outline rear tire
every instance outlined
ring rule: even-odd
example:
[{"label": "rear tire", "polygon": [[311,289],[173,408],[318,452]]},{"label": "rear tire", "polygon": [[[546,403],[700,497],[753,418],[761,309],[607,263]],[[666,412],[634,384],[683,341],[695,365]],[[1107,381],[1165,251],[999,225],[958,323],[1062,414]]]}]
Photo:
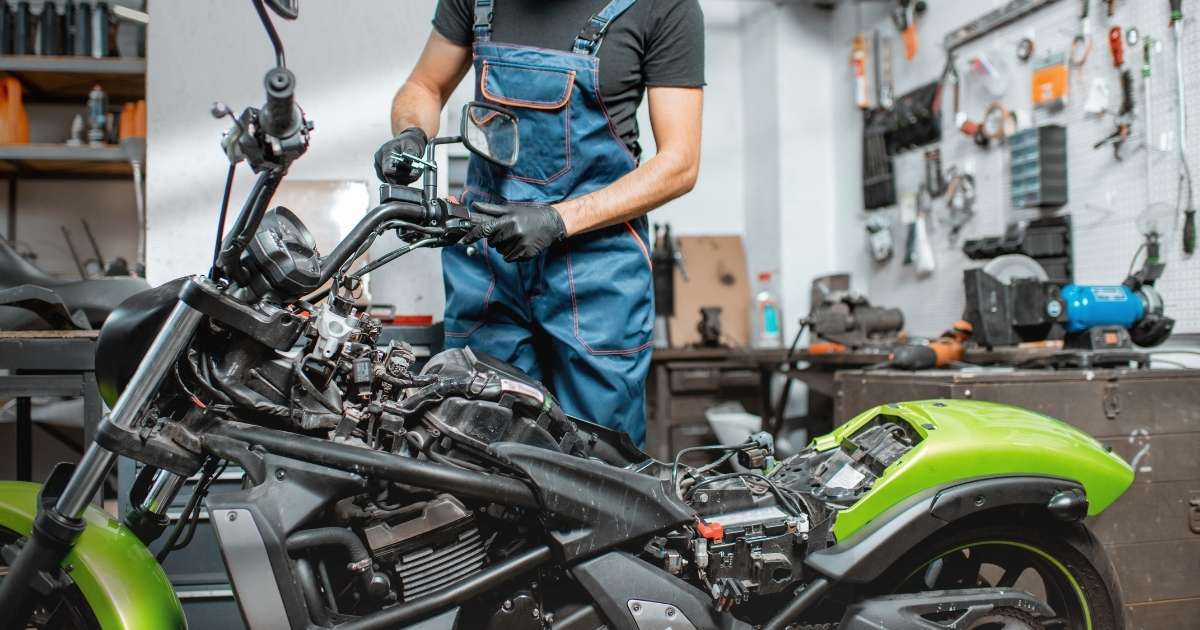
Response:
[{"label": "rear tire", "polygon": [[1111,562],[1094,536],[1083,526],[1011,513],[998,513],[952,525],[923,541],[907,553],[873,584],[874,593],[906,593],[926,590],[1006,586],[1029,592],[1050,605],[1057,615],[1054,622],[1045,624],[1047,628],[1070,630],[1121,630],[1124,626],[1121,593]]},{"label": "rear tire", "polygon": [[[30,620],[24,629],[51,630],[100,630],[100,625],[83,595],[76,585],[72,585],[38,603]],[[0,547],[13,543],[20,538],[18,534],[0,526]],[[6,578],[8,571],[8,564],[0,556],[0,581]]]}]

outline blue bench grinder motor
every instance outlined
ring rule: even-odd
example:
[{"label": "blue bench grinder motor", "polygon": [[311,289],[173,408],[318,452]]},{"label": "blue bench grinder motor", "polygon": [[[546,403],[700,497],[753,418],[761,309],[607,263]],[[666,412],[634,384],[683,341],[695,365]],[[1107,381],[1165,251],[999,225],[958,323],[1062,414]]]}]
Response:
[{"label": "blue bench grinder motor", "polygon": [[964,318],[974,326],[972,340],[985,347],[1009,346],[1024,342],[1063,338],[1065,348],[1084,350],[1124,349],[1132,346],[1151,347],[1161,344],[1170,334],[1175,322],[1163,314],[1163,300],[1153,286],[1165,267],[1159,260],[1157,240],[1149,239],[1146,245],[1146,257],[1142,268],[1118,285],[1059,285],[1048,281],[1045,270],[1032,258],[1017,254],[997,257],[982,268],[964,271],[964,280],[967,302]]}]

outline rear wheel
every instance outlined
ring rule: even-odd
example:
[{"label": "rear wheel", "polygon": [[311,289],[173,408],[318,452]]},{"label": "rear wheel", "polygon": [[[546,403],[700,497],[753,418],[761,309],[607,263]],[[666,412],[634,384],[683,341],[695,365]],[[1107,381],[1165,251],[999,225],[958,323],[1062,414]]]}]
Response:
[{"label": "rear wheel", "polygon": [[[50,596],[37,604],[29,621],[24,627],[25,629],[50,630],[99,630],[100,626],[82,594],[76,586],[72,585]],[[16,533],[4,528],[0,528],[0,547],[13,543],[20,538]],[[0,555],[0,582],[8,576],[8,564]]]},{"label": "rear wheel", "polygon": [[[1021,519],[1021,524],[965,524],[936,534],[918,545],[891,568],[875,585],[880,592],[909,593],[933,590],[996,587],[1012,588],[1032,594],[1053,609],[1055,616],[1049,619],[1039,619],[1031,626],[1031,618],[1021,611],[997,608],[984,625],[977,624],[974,628],[1045,628],[1057,630],[1115,630],[1123,627],[1120,593],[1111,564],[1095,538],[1081,526],[1070,526],[1051,521]],[[988,521],[1009,520],[1006,516],[992,516]]]}]

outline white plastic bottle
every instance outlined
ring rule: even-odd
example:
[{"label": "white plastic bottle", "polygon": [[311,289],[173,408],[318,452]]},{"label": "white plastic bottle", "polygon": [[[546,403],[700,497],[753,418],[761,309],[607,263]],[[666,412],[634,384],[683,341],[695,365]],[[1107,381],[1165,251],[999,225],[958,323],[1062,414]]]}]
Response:
[{"label": "white plastic bottle", "polygon": [[772,287],[772,274],[768,272],[759,272],[758,277],[758,285],[753,302],[753,335],[752,346],[759,348],[777,348],[782,346],[782,316],[778,298]]}]

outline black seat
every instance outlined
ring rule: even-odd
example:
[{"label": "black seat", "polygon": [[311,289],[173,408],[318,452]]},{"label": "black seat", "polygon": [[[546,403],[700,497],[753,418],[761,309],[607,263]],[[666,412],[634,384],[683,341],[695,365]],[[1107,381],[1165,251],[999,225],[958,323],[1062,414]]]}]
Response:
[{"label": "black seat", "polygon": [[[132,295],[149,289],[150,285],[143,279],[132,277],[109,277],[77,281],[68,281],[51,276],[22,257],[5,241],[0,238],[0,291],[31,285],[52,290],[62,301],[70,313],[81,312],[93,328],[98,328],[116,306]],[[51,324],[30,310],[7,306],[0,306],[0,330],[37,330],[51,328]]]}]

